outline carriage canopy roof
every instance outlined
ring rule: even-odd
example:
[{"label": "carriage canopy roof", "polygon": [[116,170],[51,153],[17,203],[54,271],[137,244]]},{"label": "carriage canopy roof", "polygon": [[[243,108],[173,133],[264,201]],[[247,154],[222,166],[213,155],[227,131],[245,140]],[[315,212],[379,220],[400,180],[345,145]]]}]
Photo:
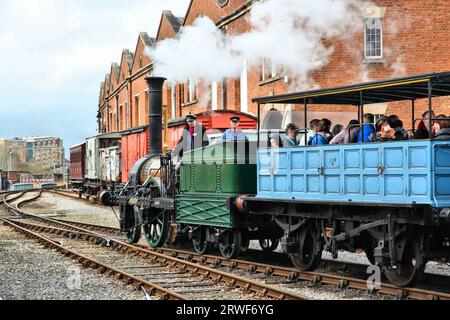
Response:
[{"label": "carriage canopy roof", "polygon": [[370,104],[409,100],[415,100],[429,97],[429,87],[431,87],[431,97],[450,96],[450,72],[444,72],[442,73],[433,73],[410,77],[365,83],[348,86],[323,89],[293,93],[282,95],[264,97],[253,99],[253,103],[264,104],[323,104],[346,105],[360,105],[362,96],[364,104]]}]

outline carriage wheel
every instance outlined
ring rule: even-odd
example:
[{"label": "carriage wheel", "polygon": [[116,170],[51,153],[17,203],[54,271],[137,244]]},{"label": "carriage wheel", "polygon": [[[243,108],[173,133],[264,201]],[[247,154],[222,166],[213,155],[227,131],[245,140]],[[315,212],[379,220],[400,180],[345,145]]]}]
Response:
[{"label": "carriage wheel", "polygon": [[262,239],[264,240],[259,240],[260,245],[264,253],[269,253],[274,251],[278,248],[280,241],[277,239]]},{"label": "carriage wheel", "polygon": [[236,230],[229,230],[220,235],[218,246],[219,246],[219,250],[221,254],[225,259],[229,259],[236,258],[240,255],[242,243],[241,232]]},{"label": "carriage wheel", "polygon": [[385,271],[385,274],[389,281],[393,284],[400,287],[413,286],[418,283],[421,279],[424,273],[426,263],[423,255],[420,249],[420,239],[412,237],[408,237],[405,244],[405,247],[402,258],[398,267],[397,270]]},{"label": "carriage wheel", "polygon": [[150,219],[151,223],[144,223],[143,227],[144,235],[148,243],[152,248],[156,248],[160,247],[164,245],[167,239],[170,226],[169,219],[169,215],[164,211],[156,210],[152,210],[151,218]]},{"label": "carriage wheel", "polygon": [[208,252],[210,248],[210,244],[207,238],[207,230],[205,227],[201,227],[195,231],[195,234],[192,240],[192,242],[195,252],[202,255]]},{"label": "carriage wheel", "polygon": [[321,238],[320,231],[315,229],[310,226],[308,226],[301,230],[297,233],[298,241],[298,253],[290,254],[290,257],[295,267],[302,271],[314,271],[319,265],[321,261],[323,248],[323,243]]},{"label": "carriage wheel", "polygon": [[139,208],[127,206],[121,206],[121,209],[122,213],[125,209],[125,216],[127,217],[129,216],[131,220],[130,225],[134,225],[135,227],[131,229],[126,232],[126,236],[128,243],[133,244],[138,243],[141,237],[141,225],[137,226],[139,223],[140,219],[140,215]]}]

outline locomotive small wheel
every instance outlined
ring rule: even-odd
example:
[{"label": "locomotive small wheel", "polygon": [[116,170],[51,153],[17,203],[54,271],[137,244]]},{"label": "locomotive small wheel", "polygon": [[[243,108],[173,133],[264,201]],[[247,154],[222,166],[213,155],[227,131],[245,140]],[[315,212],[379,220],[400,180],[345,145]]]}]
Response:
[{"label": "locomotive small wheel", "polygon": [[145,223],[143,226],[144,235],[149,245],[154,248],[162,247],[165,243],[167,239],[170,226],[169,219],[169,215],[164,212],[162,215],[160,210],[152,210],[151,217],[159,216],[150,223]]},{"label": "locomotive small wheel", "polygon": [[315,230],[311,227],[307,227],[297,232],[297,235],[299,244],[298,249],[298,253],[290,254],[290,257],[295,267],[302,271],[314,271],[319,265],[322,259],[323,245],[320,235],[320,231]]},{"label": "locomotive small wheel", "polygon": [[264,240],[259,240],[260,245],[263,251],[263,252],[267,253],[275,251],[278,247],[280,243],[281,242],[277,239],[262,239]]},{"label": "locomotive small wheel", "polygon": [[419,239],[413,237],[409,237],[406,241],[404,252],[400,263],[399,270],[385,271],[385,274],[389,281],[393,284],[400,287],[413,286],[419,282],[423,276],[425,268],[426,262],[421,252],[419,243]]},{"label": "locomotive small wheel", "polygon": [[208,252],[210,248],[210,244],[207,239],[207,229],[204,227],[200,227],[202,228],[197,229],[195,233],[194,237],[192,240],[192,242],[195,252],[202,255],[207,253]]},{"label": "locomotive small wheel", "polygon": [[219,243],[218,244],[221,255],[226,259],[231,259],[236,258],[240,255],[241,251],[242,243],[241,232],[237,230],[228,230],[221,235],[219,239]]},{"label": "locomotive small wheel", "polygon": [[[139,209],[137,209],[129,206],[125,206],[121,205],[120,207],[121,211],[126,210],[126,216],[130,216],[132,220],[130,225],[136,225],[140,222],[139,214],[140,216]],[[126,233],[126,237],[129,244],[134,244],[138,243],[141,237],[141,234],[142,230],[141,226],[137,226]]]}]

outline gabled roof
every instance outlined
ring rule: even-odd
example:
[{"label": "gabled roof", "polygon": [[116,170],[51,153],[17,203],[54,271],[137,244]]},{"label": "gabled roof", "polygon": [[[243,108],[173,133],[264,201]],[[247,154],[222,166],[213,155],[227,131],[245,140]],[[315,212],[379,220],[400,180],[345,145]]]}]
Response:
[{"label": "gabled roof", "polygon": [[[134,59],[134,53],[130,52],[130,50],[128,49],[123,49],[122,53],[120,66],[119,69],[119,73],[118,82],[123,81],[130,75],[131,75],[131,70]],[[123,80],[122,77],[122,73],[123,75]]]},{"label": "gabled roof", "polygon": [[105,86],[105,82],[103,81],[102,80],[101,85],[99,97],[99,105],[101,105],[103,101],[105,96],[104,97]]},{"label": "gabled roof", "polygon": [[[141,58],[146,55],[144,51],[146,47],[155,47],[156,45],[156,39],[149,37],[147,33],[145,32],[140,32],[139,35],[135,51],[131,65],[131,73],[135,72],[141,68],[139,66],[135,67],[135,66],[139,60]],[[142,51],[140,51],[139,47],[141,43],[143,44],[142,49]]]},{"label": "gabled roof", "polygon": [[120,71],[119,66],[117,63],[113,62],[111,65],[110,80],[110,88],[113,84],[117,85],[119,79],[119,75]]},{"label": "gabled roof", "polygon": [[180,17],[175,17],[171,11],[169,10],[165,10],[164,12],[163,10],[163,15],[167,18],[175,34],[178,34],[184,21],[184,18]]},{"label": "gabled roof", "polygon": [[130,70],[131,69],[134,57],[134,53],[132,51],[131,53],[129,49],[124,49],[122,53],[126,61],[128,70]]},{"label": "gabled roof", "polygon": [[108,73],[105,75],[105,79],[104,84],[105,82],[104,89],[104,97],[106,98],[108,96],[108,92],[110,88],[110,74]]},{"label": "gabled roof", "polygon": [[147,46],[154,47],[155,45],[155,40],[154,38],[150,38],[147,32],[140,32],[139,35],[140,40],[143,41],[144,45]]},{"label": "gabled roof", "polygon": [[184,22],[184,18],[180,17],[175,17],[173,13],[169,10],[163,10],[161,18],[160,23],[157,34],[157,39],[160,39],[160,35],[161,33],[164,20],[167,19],[168,23],[172,30],[174,35],[177,36],[180,31],[182,27]]}]

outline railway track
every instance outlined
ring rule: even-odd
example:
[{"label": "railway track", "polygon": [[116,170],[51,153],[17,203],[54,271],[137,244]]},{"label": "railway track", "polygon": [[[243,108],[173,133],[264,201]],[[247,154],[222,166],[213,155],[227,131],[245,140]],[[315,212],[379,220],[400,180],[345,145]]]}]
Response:
[{"label": "railway track", "polygon": [[[79,237],[84,238],[90,241],[101,243],[109,240],[113,242],[112,246],[126,252],[130,251],[139,256],[146,257],[151,252],[155,254],[197,264],[203,266],[208,266],[216,270],[221,269],[225,269],[229,272],[246,272],[250,274],[268,277],[276,277],[280,278],[280,283],[289,283],[306,282],[315,286],[326,285],[335,286],[343,290],[352,289],[368,292],[368,289],[366,280],[315,272],[302,272],[295,269],[281,266],[277,266],[250,261],[240,260],[226,260],[216,256],[208,255],[201,255],[188,251],[170,248],[165,248],[151,249],[146,246],[126,244],[116,239],[120,234],[120,230],[118,229],[87,224],[76,222],[71,222],[32,216],[32,220],[44,221],[53,227],[52,232],[58,233],[62,232],[71,237]],[[450,300],[450,294],[442,292],[413,288],[401,288],[388,284],[383,283],[379,289],[370,290],[372,294],[376,294],[393,297],[399,299],[422,300]],[[39,229],[46,228],[45,224],[40,226],[33,226]],[[30,218],[29,214],[22,212],[22,214]]]},{"label": "railway track", "polygon": [[174,257],[170,257],[156,252],[132,246],[118,240],[90,231],[60,223],[60,227],[56,227],[57,222],[30,214],[20,210],[20,204],[30,199],[17,203],[14,209],[10,204],[9,208],[26,217],[26,220],[14,220],[2,218],[2,222],[28,237],[36,239],[46,247],[54,249],[68,257],[74,259],[86,267],[94,268],[101,273],[116,277],[128,285],[132,285],[137,289],[142,289],[149,295],[155,295],[160,296],[164,299],[223,299],[224,295],[228,299],[245,300],[254,299],[287,300],[307,300],[305,297],[225,272]]}]

